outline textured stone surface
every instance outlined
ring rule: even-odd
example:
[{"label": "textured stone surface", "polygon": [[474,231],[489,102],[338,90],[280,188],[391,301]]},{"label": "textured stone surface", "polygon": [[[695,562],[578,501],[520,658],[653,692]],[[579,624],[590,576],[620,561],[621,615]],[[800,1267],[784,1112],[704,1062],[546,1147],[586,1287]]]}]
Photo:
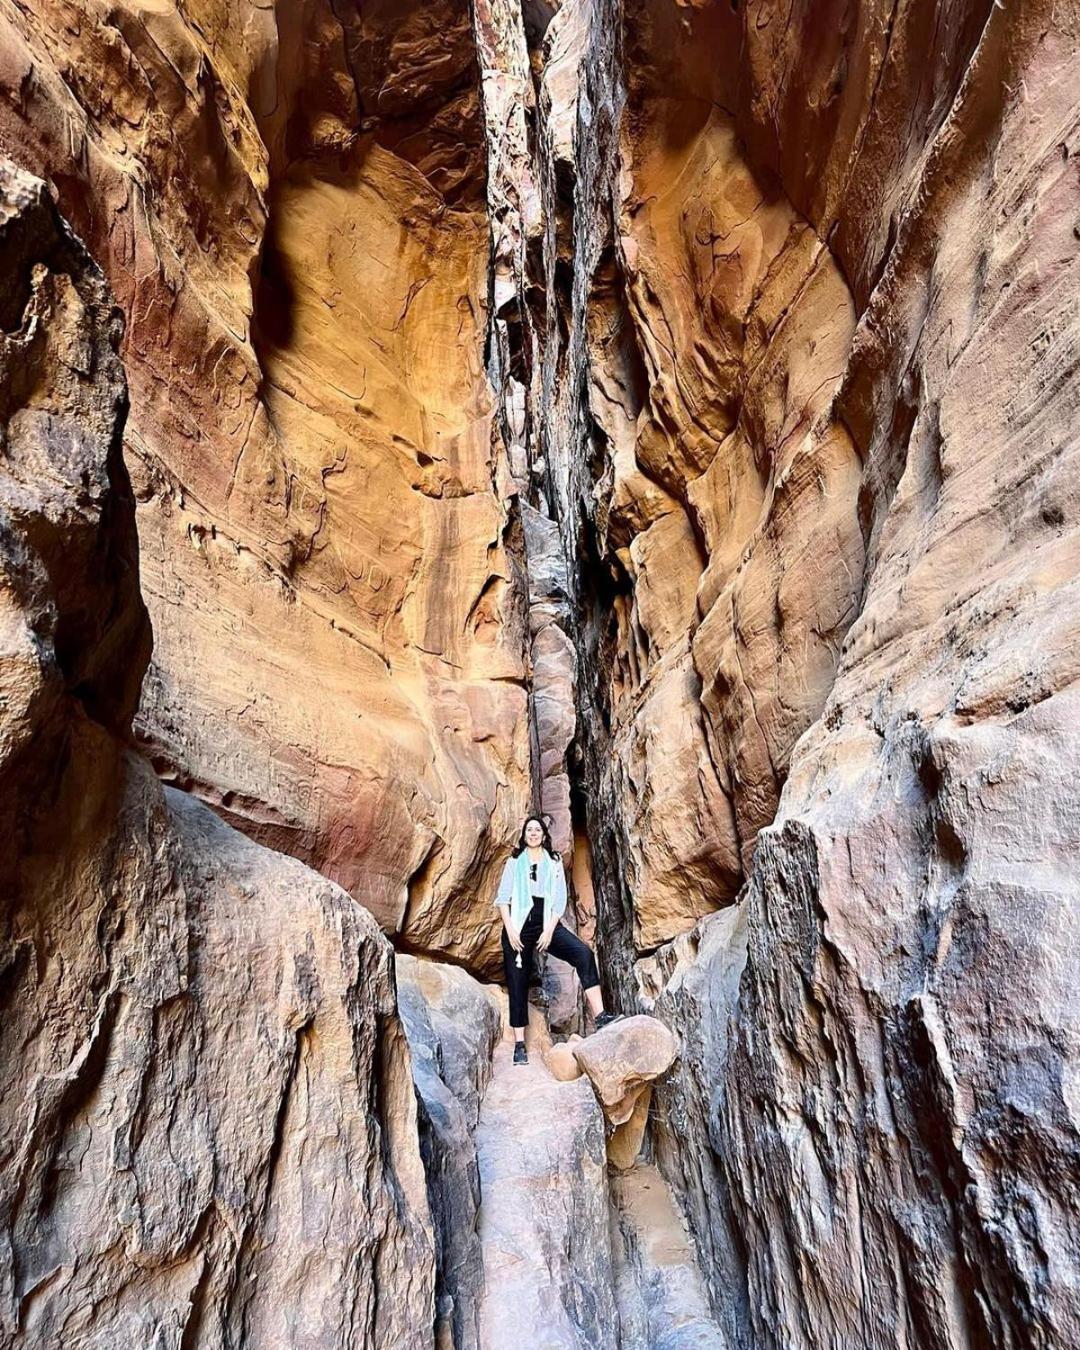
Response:
[{"label": "textured stone surface", "polygon": [[[255,835],[312,861],[364,899],[401,944],[497,971],[490,873],[529,799],[551,812],[612,1006],[651,1012],[675,1032],[684,1053],[652,1098],[622,1101],[621,1163],[644,1142],[689,1222],[715,1317],[733,1346],[1044,1347],[1079,1344],[1076,1115],[1077,591],[1079,14],[1074,0],[587,1],[413,5],[79,5],[32,0],[0,12],[0,143],[45,170],[110,275],[127,314],[144,571],[161,638],[139,727],[162,767]],[[130,716],[146,639],[125,549],[98,537],[92,486],[69,478],[77,509],[37,509],[41,573],[12,553],[3,760],[13,765],[0,807],[40,879],[65,838],[104,848],[123,792],[113,736]],[[593,1242],[601,1206],[589,1116],[559,1113],[584,1082],[551,1083],[535,1055],[527,1076],[492,1083],[489,1120],[520,1126],[525,1155],[491,1132],[485,1140],[504,1198],[523,1194],[522,1157],[561,1157],[569,1169],[524,1237],[518,1206],[490,1210],[494,1268],[531,1291],[508,1300],[573,1343],[616,1332],[608,1277],[585,1266],[593,1305],[563,1265],[575,1205]],[[32,301],[66,313],[49,369],[72,389],[109,354],[82,341],[86,295],[52,281]],[[51,491],[34,457],[68,443],[40,413],[38,383],[8,419],[12,481]],[[82,793],[77,742],[91,732],[114,747],[109,788]],[[56,802],[65,782],[86,813],[37,838],[27,804]],[[490,1285],[480,1330],[518,1341]],[[648,1325],[650,1301],[622,1272],[629,1327]],[[75,392],[76,419],[111,445],[108,417]],[[48,563],[60,516],[78,567]],[[6,335],[10,373],[30,336]],[[109,984],[77,979],[88,1008]],[[535,1009],[532,1049],[551,1050]],[[524,1243],[535,1266],[506,1262]]]},{"label": "textured stone surface", "polygon": [[724,1165],[720,1116],[727,1091],[740,1094],[740,1083],[729,1084],[726,1072],[747,945],[746,906],[742,903],[706,917],[691,931],[635,964],[638,1004],[671,1029],[679,1042],[680,1055],[668,1074],[655,1085],[649,1135],[652,1154],[692,1232],[705,1288],[715,1315],[732,1345],[744,1343],[746,1316],[745,1271],[746,1252],[735,1220]]},{"label": "textured stone surface", "polygon": [[612,1130],[608,1143],[608,1157],[614,1168],[629,1168],[638,1156],[648,1120],[653,1084],[669,1070],[677,1055],[676,1041],[668,1027],[656,1019],[646,1016],[636,1016],[614,1023],[573,1044],[572,1055],[592,1084]]},{"label": "textured stone surface", "polygon": [[[637,0],[623,8],[623,48],[607,38],[621,11],[603,6],[586,63],[591,145],[577,151],[576,275],[549,419],[568,542],[582,551],[572,588],[580,617],[579,697],[600,938],[615,1002],[649,1007],[716,1053],[681,1067],[657,1108],[656,1155],[698,1232],[714,1306],[737,1343],[792,1346],[1044,1346],[1080,1343],[1074,1182],[1078,1148],[1068,1064],[1076,1055],[1076,855],[1077,495],[1078,96],[1069,75],[1080,54],[1075,5],[683,5]],[[745,887],[748,954],[732,1033],[740,945],[708,922],[646,963],[634,959]],[[705,884],[682,912],[664,897],[664,875]],[[662,697],[681,659],[685,692]]]},{"label": "textured stone surface", "polygon": [[[1080,109],[1068,75],[1080,51],[1076,12],[992,9],[963,87],[927,156],[854,345],[842,405],[863,450],[872,565],[824,715],[800,744],[779,814],[750,887],[745,1021],[729,1068],[724,1147],[748,1240],[751,1289],[768,1295],[757,1325],[799,1327],[798,1343],[885,1342],[897,1332],[925,1344],[1059,1345],[1080,1342],[1074,1173],[1080,1152],[1070,1067],[1080,1039],[1074,858],[1080,838],[1076,680],[1080,599],[1075,523],[1080,473],[1077,451],[1080,253],[1073,228],[1080,201],[1071,150],[1080,131]],[[794,1277],[789,1254],[813,1242],[818,1261]],[[784,1131],[759,1115],[763,1096],[785,1112]]]},{"label": "textured stone surface", "polygon": [[621,1124],[629,1117],[639,1090],[663,1075],[671,1067],[677,1052],[675,1040],[669,1029],[655,1018],[639,1015],[612,1023],[575,1044],[574,1055],[592,1084],[609,1120],[614,1124]]},{"label": "textured stone surface", "polygon": [[5,1345],[429,1345],[433,1315],[433,1247],[407,1050],[395,1009],[392,952],[371,917],[334,884],[243,837],[192,798],[163,787],[125,740],[148,652],[148,628],[137,585],[134,506],[119,452],[126,393],[116,352],[120,327],[101,275],[59,221],[41,184],[0,163],[0,397],[4,446],[0,472],[0,559],[3,659],[0,664],[0,814],[5,826],[0,944],[0,1320]]},{"label": "textured stone surface", "polygon": [[512,1044],[506,1039],[496,1050],[494,1075],[483,1101],[476,1138],[482,1193],[478,1229],[483,1249],[485,1292],[481,1312],[481,1345],[493,1350],[525,1343],[560,1350],[613,1349],[620,1343],[612,1280],[603,1114],[586,1078],[560,1083],[549,1075],[539,1054],[533,1054],[527,1067],[512,1064]]},{"label": "textured stone surface", "polygon": [[547,228],[541,184],[546,165],[534,154],[538,130],[534,82],[536,62],[542,58],[536,44],[551,15],[531,16],[518,0],[475,0],[473,6],[488,146],[488,208],[491,232],[491,318],[488,371],[513,481],[513,492],[521,529],[520,559],[527,586],[529,643],[527,655],[530,723],[534,773],[533,809],[549,815],[553,844],[568,859],[573,837],[567,752],[576,728],[575,699],[576,664],[567,599],[567,563],[548,492],[547,467],[538,450],[535,419],[540,415],[544,330],[553,313],[545,303],[542,259]]},{"label": "textured stone surface", "polygon": [[621,1350],[725,1350],[730,1344],[711,1315],[685,1227],[662,1176],[654,1167],[641,1164],[611,1178],[612,1220],[612,1247],[616,1265],[616,1293],[619,1309]]},{"label": "textured stone surface", "polygon": [[464,970],[399,954],[396,960],[399,1011],[409,1044],[413,1077],[420,1105],[420,1141],[436,1238],[436,1344],[444,1334],[456,1350],[466,1350],[479,1344],[479,1307],[483,1286],[482,1252],[475,1225],[480,1201],[480,1183],[474,1138],[482,1096],[490,1078],[492,1053],[501,1033],[499,1013],[481,986]]},{"label": "textured stone surface", "polygon": [[488,966],[498,959],[487,912],[473,907],[529,801],[522,586],[503,539],[507,518],[483,360],[488,247],[484,147],[475,49],[467,6],[366,4],[340,13],[325,0],[267,6],[212,0],[181,6],[33,1],[0,14],[0,148],[52,179],[64,208],[106,271],[128,320],[124,350],[133,396],[127,444],[138,499],[143,583],[158,638],[138,728],[157,765],[259,841],[293,853],[345,886],[408,944]]},{"label": "textured stone surface", "polygon": [[[597,742],[590,771],[596,807],[588,820],[606,867],[605,944],[631,948],[618,963],[625,981],[634,956],[654,949],[734,897],[746,874],[757,829],[772,818],[791,746],[823,705],[853,597],[850,585],[823,589],[822,572],[859,574],[863,547],[857,517],[858,458],[846,429],[828,414],[856,319],[848,288],[834,258],[774,179],[748,162],[717,71],[726,64],[701,57],[728,22],[716,7],[632,4],[625,7],[625,63],[620,68],[608,34],[621,20],[616,6],[597,6],[587,79],[590,144],[579,148],[573,236],[572,328],[564,350],[552,357],[551,460],[563,482],[566,544],[581,553],[579,682],[596,686],[585,739]],[[575,450],[585,416],[591,454]]]},{"label": "textured stone surface", "polygon": [[4,774],[0,826],[7,844],[0,858],[0,880],[7,895],[37,797],[61,767],[67,725],[82,707],[107,729],[124,735],[130,724],[150,646],[150,629],[139,591],[133,503],[119,443],[128,398],[117,350],[123,325],[101,276],[56,215],[43,184],[4,160],[0,165],[0,412],[3,423],[0,534],[3,550],[0,765]]}]

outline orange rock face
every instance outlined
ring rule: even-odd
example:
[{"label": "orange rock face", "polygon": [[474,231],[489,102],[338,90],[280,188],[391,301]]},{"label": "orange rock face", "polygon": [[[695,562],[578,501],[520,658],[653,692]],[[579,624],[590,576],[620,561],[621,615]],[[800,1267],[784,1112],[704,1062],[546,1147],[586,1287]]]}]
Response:
[{"label": "orange rock face", "polygon": [[837,259],[766,168],[748,162],[737,122],[721,95],[722,62],[701,60],[700,51],[722,40],[719,8],[676,12],[661,4],[634,6],[625,68],[626,100],[619,127],[613,260],[601,273],[590,313],[590,404],[607,446],[595,491],[597,546],[617,585],[606,698],[611,710],[612,796],[624,814],[636,950],[651,950],[734,896],[752,859],[756,831],[773,817],[792,745],[818,711],[830,685],[839,644],[856,604],[852,580],[861,574],[863,547],[856,512],[859,460],[849,433],[831,411],[855,325],[855,308]]},{"label": "orange rock face", "polygon": [[[588,60],[592,148],[579,144],[574,245],[594,294],[577,278],[564,390],[566,442],[553,453],[575,507],[566,535],[594,550],[580,570],[582,702],[600,943],[625,1007],[644,1004],[679,1031],[689,1057],[658,1095],[657,1157],[707,1250],[710,1294],[732,1342],[772,1345],[1048,1345],[1077,1340],[1075,1209],[1057,1184],[1078,1156],[1070,1068],[1078,1047],[1075,881],[1061,865],[1077,851],[1077,444],[1077,88],[1080,23],[1075,5],[641,3],[604,7]],[[686,935],[691,914],[743,891],[736,921],[708,914]],[[621,49],[605,36],[623,18]]]},{"label": "orange rock face", "polygon": [[[224,1326],[236,1302],[204,1244],[205,1152],[220,1148],[243,1204],[221,1241],[291,1307],[284,1268],[236,1237],[310,1211],[301,1163],[346,1189],[332,1251],[363,1250],[348,1287],[318,1266],[300,1300],[337,1323],[372,1288],[417,1256],[415,1288],[387,1279],[387,1305],[408,1341],[410,1298],[429,1311],[431,1235],[417,1170],[386,946],[338,880],[404,949],[493,973],[493,874],[527,806],[549,813],[600,962],[606,1004],[651,1013],[679,1059],[653,1084],[624,1084],[609,1161],[632,1169],[644,1136],[703,1256],[703,1288],[730,1344],[826,1347],[1079,1345],[1077,851],[1080,12],[1076,0],[24,0],[0,13],[0,145],[49,178],[127,315],[128,425],[143,582],[157,637],[136,732],[157,769],[253,839],[242,839],[124,749],[148,643],[135,581],[130,496],[114,439],[123,391],[105,300],[72,252],[29,277],[22,208],[0,221],[6,583],[0,820],[20,891],[5,970],[33,1060],[35,1018],[58,1017],[42,1070],[22,1059],[2,1084],[27,1101],[41,1079],[48,1147],[8,1124],[24,1179],[5,1195],[31,1198],[16,1217],[6,1310],[48,1303],[52,1253],[92,1246],[79,1148],[101,1150],[107,1115],[86,1085],[100,1068],[118,1120],[160,1131],[130,1084],[171,1073],[189,1165],[175,1232],[154,1209],[123,1259],[101,1258],[95,1287],[134,1318],[143,1275],[181,1267]],[[596,1112],[550,1037],[577,1024],[577,989],[550,973],[529,1041],[568,1081],[515,1077],[506,1043],[482,1105],[481,1075],[448,1072],[442,993],[412,1007],[439,1233],[439,1332],[463,1343],[520,1336],[521,1313],[592,1345],[684,1315],[713,1343],[696,1284],[687,1303],[662,1295],[639,1219],[649,1208],[631,1176],[618,1185],[613,1268]],[[350,1115],[326,1163],[301,1156],[308,1136],[260,1131],[240,1142],[188,1103],[250,1087],[250,1062],[230,1053],[222,1009],[244,1001],[261,1118],[293,1120],[298,1063],[311,1068],[315,1122]],[[127,1173],[159,1185],[162,1146],[109,1174],[102,1232],[133,1232]],[[525,1144],[570,1167],[559,1187],[519,1185]],[[208,1048],[186,1078],[192,1011],[210,1008]],[[359,1199],[349,1169],[373,1167],[376,1197]],[[382,1122],[405,1120],[390,1148],[367,1151]],[[496,1189],[477,1211],[473,1161]]]},{"label": "orange rock face", "polygon": [[434,1314],[434,1247],[407,1049],[396,1011],[392,950],[370,915],[334,883],[240,835],[192,797],[164,787],[129,741],[130,723],[149,649],[149,630],[138,587],[134,502],[120,452],[127,393],[117,351],[123,325],[102,276],[56,214],[43,184],[3,160],[0,164],[0,416],[3,450],[0,472],[0,913],[0,1327],[5,1345],[146,1345],[166,1335],[198,1344],[429,1346]]},{"label": "orange rock face", "polygon": [[367,6],[343,24],[326,3],[295,6],[114,7],[34,4],[2,21],[0,145],[52,178],[64,207],[109,275],[129,322],[123,352],[133,392],[127,444],[138,499],[143,583],[157,638],[137,729],[159,768],[257,839],[296,854],[345,886],[408,944],[482,963],[493,950],[486,891],[492,862],[528,805],[529,766],[520,585],[503,540],[508,520],[483,360],[488,244],[478,80],[469,14],[460,6]]}]

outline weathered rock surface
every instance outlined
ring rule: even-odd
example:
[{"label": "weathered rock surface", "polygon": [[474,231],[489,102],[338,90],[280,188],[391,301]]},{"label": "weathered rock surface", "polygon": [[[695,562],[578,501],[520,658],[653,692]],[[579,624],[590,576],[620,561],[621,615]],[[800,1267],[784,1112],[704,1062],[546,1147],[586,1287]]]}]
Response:
[{"label": "weathered rock surface", "polygon": [[[1063,244],[1080,202],[1069,150],[1080,133],[1080,109],[1067,77],[1080,51],[1077,17],[992,9],[963,89],[920,175],[918,205],[907,214],[859,331],[844,392],[844,411],[864,447],[873,565],[824,715],[805,737],[749,892],[746,1015],[729,1071],[724,1146],[749,1239],[751,1289],[769,1291],[758,1325],[798,1325],[800,1345],[854,1338],[876,1346],[897,1332],[925,1344],[1055,1345],[1080,1343],[1080,1310],[1074,1277],[1080,1253],[1073,1182],[1080,1149],[1069,1068],[1080,1043],[1075,855],[1080,839],[1076,681],[1080,599],[1073,504],[1078,498],[1077,385],[1070,375],[1080,354],[1080,250]],[[793,1280],[789,1253],[813,1241],[818,1262]],[[784,1112],[765,1123],[762,1096]],[[1016,79],[1028,90],[1023,100],[1007,94]]]},{"label": "weathered rock surface", "polygon": [[[28,0],[0,12],[0,144],[44,170],[109,272],[126,313],[143,565],[160,641],[138,727],[158,766],[256,837],[314,863],[365,901],[403,946],[498,971],[491,871],[530,798],[551,812],[614,1007],[651,1012],[676,1033],[684,1055],[655,1093],[647,1148],[689,1222],[715,1318],[732,1346],[1079,1346],[1077,888],[1078,471],[1080,16],[1075,0],[829,0],[811,5],[655,0],[399,5],[84,5]],[[17,841],[10,857],[20,1016],[58,1018],[40,1120],[18,1146],[39,1158],[40,1232],[74,1234],[103,1270],[135,1230],[104,1204],[105,1248],[69,1217],[106,1126],[53,1145],[69,1119],[131,1118],[116,1063],[195,1074],[201,1045],[160,1038],[116,1061],[150,967],[108,964],[156,920],[192,859],[159,805],[122,747],[146,656],[127,511],[99,529],[101,483],[126,496],[108,400],[120,386],[97,291],[52,271],[7,296],[9,536],[0,823]],[[610,1280],[583,1255],[586,1289],[563,1256],[600,1232],[603,1156],[584,1079],[555,1084],[538,1063],[493,1081],[479,1121],[494,1180],[484,1256],[514,1297],[489,1284],[478,1321],[482,1343],[520,1339],[520,1310],[571,1345],[616,1332]],[[212,1231],[241,1281],[252,1262],[278,1290],[273,1248],[245,1245],[213,1212],[193,1236],[136,1251],[112,1307],[155,1310]],[[249,944],[277,932],[290,953],[309,929],[321,989],[331,945],[313,899],[291,928],[274,928],[271,878]],[[385,1251],[424,1246],[422,1176],[374,1150],[374,1176],[409,1175],[417,1203],[393,1208]],[[519,1170],[555,1120],[568,1127],[549,1146],[572,1172],[551,1191]],[[619,1165],[634,1157],[650,1107],[645,1089],[620,1096]],[[623,1268],[627,1326],[662,1335],[665,1279],[654,1305]],[[45,1319],[88,1263],[28,1291],[9,1316]],[[288,985],[267,1043],[283,1056],[309,1005]],[[232,912],[194,876],[192,946]],[[207,1276],[197,1318],[248,1315]],[[15,1280],[48,1265],[19,1228]],[[329,1005],[379,1019],[342,976]],[[83,936],[74,955],[45,941],[53,923]],[[349,1274],[364,1307],[377,1257]],[[114,1158],[140,1148],[142,1125],[112,1145]],[[263,1194],[258,1154],[241,1195]],[[546,997],[572,1025],[568,989]],[[618,1241],[645,1250],[629,1217]],[[27,236],[0,223],[19,258]],[[59,986],[61,1012],[34,1002]]]},{"label": "weathered rock surface", "polygon": [[740,1083],[729,1084],[726,1075],[740,985],[747,950],[746,905],[741,903],[705,917],[698,925],[635,966],[638,1004],[673,1030],[681,1051],[673,1067],[655,1087],[649,1139],[653,1157],[691,1228],[709,1301],[731,1344],[738,1345],[745,1341],[745,1246],[734,1218],[724,1165],[720,1115],[726,1092],[740,1093]]},{"label": "weathered rock surface", "polygon": [[483,1261],[476,1223],[481,1195],[474,1135],[477,1126],[481,1100],[491,1075],[492,1052],[501,1034],[499,1013],[480,985],[464,970],[399,954],[396,960],[398,1007],[410,1048],[413,1078],[420,1103],[420,1146],[427,1177],[428,1194],[436,1233],[436,1341],[462,1350],[479,1345],[479,1308],[483,1285]]},{"label": "weathered rock surface", "polygon": [[711,1315],[686,1229],[662,1176],[654,1167],[640,1164],[611,1178],[612,1218],[612,1246],[616,1264],[616,1295],[619,1309],[621,1350],[727,1350],[729,1342]]},{"label": "weathered rock surface", "polygon": [[608,1121],[614,1128],[608,1143],[608,1160],[617,1168],[628,1168],[638,1156],[648,1118],[653,1083],[667,1072],[676,1058],[677,1050],[675,1039],[668,1027],[658,1020],[647,1016],[636,1016],[612,1024],[573,1044],[572,1055],[593,1086]]},{"label": "weathered rock surface", "polygon": [[475,906],[530,800],[523,587],[506,533],[505,476],[484,368],[488,246],[478,68],[468,7],[452,3],[337,7],[324,0],[266,6],[238,0],[146,5],[33,1],[0,14],[0,148],[51,180],[67,213],[105,270],[128,320],[123,350],[134,398],[126,442],[138,499],[143,584],[157,639],[137,728],[157,767],[259,841],[294,854],[345,886],[411,948],[447,952],[482,969],[498,960],[487,912]]},{"label": "weathered rock surface", "polygon": [[491,1350],[524,1344],[560,1350],[614,1349],[619,1343],[617,1313],[613,1294],[603,1114],[586,1078],[561,1083],[550,1076],[535,1050],[527,1067],[512,1064],[512,1043],[505,1039],[496,1050],[494,1075],[483,1101],[475,1140],[480,1169],[482,1198],[478,1229],[483,1249],[485,1292],[481,1310],[481,1345]]},{"label": "weathered rock surface", "polygon": [[243,837],[193,798],[165,789],[126,739],[150,644],[137,582],[134,506],[120,452],[126,393],[118,356],[120,322],[101,275],[59,220],[42,184],[0,163],[0,418],[0,614],[0,816],[5,828],[0,943],[0,1320],[5,1344],[47,1347],[246,1344],[254,1346],[428,1345],[433,1317],[433,1246],[407,1050],[395,1010],[392,953],[372,918],[333,883]]},{"label": "weathered rock surface", "polygon": [[593,1085],[608,1118],[614,1124],[621,1124],[629,1117],[638,1091],[667,1072],[676,1057],[676,1043],[669,1029],[655,1018],[638,1015],[613,1023],[574,1044],[574,1055]]},{"label": "weathered rock surface", "polygon": [[[573,589],[580,619],[579,688],[599,930],[617,1000],[636,1006],[635,959],[746,887],[748,951],[733,1034],[727,1026],[740,958],[733,936],[697,930],[706,954],[656,958],[698,966],[668,1010],[686,1043],[697,1034],[718,1053],[674,1079],[666,1106],[687,1111],[687,1134],[656,1135],[657,1154],[711,1256],[710,1295],[737,1343],[791,1346],[1080,1345],[1075,1177],[1079,1148],[1068,1066],[1078,1050],[1077,884],[1066,863],[1080,842],[1077,790],[1077,392],[1080,192],[1075,172],[1080,14],[1074,4],[786,6],[635,2],[601,6],[585,66],[591,146],[579,148],[574,237],[578,265],[552,399],[550,461],[565,482],[567,546],[586,549]],[[691,904],[664,895],[685,872]]]}]

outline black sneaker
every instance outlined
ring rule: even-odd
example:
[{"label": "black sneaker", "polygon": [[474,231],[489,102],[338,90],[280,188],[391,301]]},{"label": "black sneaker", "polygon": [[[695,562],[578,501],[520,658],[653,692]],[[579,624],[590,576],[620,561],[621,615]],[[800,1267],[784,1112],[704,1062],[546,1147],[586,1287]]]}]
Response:
[{"label": "black sneaker", "polygon": [[605,1010],[595,1017],[594,1024],[594,1029],[599,1030],[615,1021],[620,1020],[622,1015]]},{"label": "black sneaker", "polygon": [[517,1041],[515,1045],[513,1060],[514,1065],[528,1065],[528,1060],[527,1050],[524,1041]]}]

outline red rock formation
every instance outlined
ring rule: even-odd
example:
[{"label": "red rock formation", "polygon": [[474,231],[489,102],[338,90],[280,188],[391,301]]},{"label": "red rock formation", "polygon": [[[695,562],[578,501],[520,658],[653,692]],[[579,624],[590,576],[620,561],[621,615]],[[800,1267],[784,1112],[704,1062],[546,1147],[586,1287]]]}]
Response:
[{"label": "red rock formation", "polygon": [[[656,1146],[708,1253],[711,1294],[732,1335],[769,1345],[1048,1345],[1078,1341],[1076,1212],[1059,1180],[1074,1171],[1078,1145],[1067,1063],[1077,1055],[1075,885],[1061,864],[1080,844],[1076,790],[1077,551],[1069,505],[1076,500],[1077,188],[1072,167],[1080,107],[1067,75],[1080,54],[1076,5],[680,5],[644,0],[625,9],[621,52],[600,23],[589,60],[591,105],[610,120],[596,159],[581,151],[576,244],[600,302],[574,307],[569,388],[587,375],[593,428],[554,455],[580,508],[566,533],[596,541],[581,578],[583,680],[601,688],[584,721],[602,944],[624,1001],[642,986],[695,1051],[660,1104],[673,1109]],[[703,882],[702,901],[722,904],[745,882],[747,951],[712,918],[633,974],[651,933],[687,924],[666,900],[665,876]],[[663,697],[682,640],[693,668],[681,696]],[[702,731],[711,773],[684,747]],[[613,210],[589,205],[595,185],[610,187]]]},{"label": "red rock formation", "polygon": [[[30,0],[0,17],[0,145],[47,172],[129,314],[130,436],[144,575],[159,642],[137,728],[160,768],[245,829],[345,882],[405,947],[496,970],[490,872],[535,790],[588,898],[609,999],[653,1012],[679,1033],[681,1057],[657,1093],[649,1145],[689,1221],[715,1318],[737,1346],[1080,1345],[1075,1207],[1076,893],[1077,408],[1080,12],[1074,0],[752,0],[476,0],[474,5],[80,5]],[[111,946],[135,956],[165,874],[183,888],[189,931],[238,932],[274,1050],[261,1109],[288,1111],[308,988],[292,957],[310,930],[338,1044],[357,977],[333,965],[339,919],[387,1010],[383,948],[337,891],[227,835],[224,897],[195,865],[219,827],[199,813],[198,841],[119,746],[134,704],[146,631],[123,548],[71,483],[80,508],[32,506],[34,548],[69,536],[80,567],[11,565],[20,604],[2,751],[20,788],[0,800],[41,878],[82,848]],[[589,1173],[535,1229],[572,1249],[576,1200],[604,1253],[602,1183],[584,1109],[561,1154]],[[56,980],[91,1032],[108,966],[82,914],[64,964],[19,967],[18,979]],[[595,1270],[604,1339],[621,1307],[631,1325],[668,1327],[679,1300],[648,1302],[603,1254]],[[475,1296],[476,1248],[465,1243],[459,1339],[513,1315]],[[252,903],[283,945],[272,961],[236,917],[234,887],[266,867]],[[36,431],[12,404],[12,482],[38,493]],[[91,1231],[48,1209],[55,1158],[74,1158],[83,1134],[40,1165],[43,1229],[87,1246]],[[133,838],[127,927],[113,935],[109,866]],[[124,492],[109,416],[77,400],[81,424]],[[53,373],[116,365],[103,346],[87,357],[70,315]],[[123,1052],[134,1077],[186,1061],[162,1040]],[[438,1203],[473,1215],[467,1145]],[[533,1099],[506,1082],[480,1113],[500,1128]],[[616,1227],[623,1252],[644,1252],[633,1181]],[[380,1082],[375,1013],[365,1004],[359,1072]],[[520,1163],[494,1128],[484,1142],[498,1183]],[[530,1304],[538,1318],[588,1301],[569,1275],[560,1295]],[[387,1238],[396,1252],[425,1241],[418,1207]],[[300,912],[279,931],[280,874],[300,893]],[[17,817],[27,792],[59,805],[46,822]],[[199,996],[215,1007],[237,999],[229,970]],[[82,736],[111,747],[97,788]],[[488,1234],[498,1248],[516,1216],[494,1207]],[[23,1235],[18,1280],[46,1261]],[[54,280],[35,294],[59,313],[71,299]],[[186,1231],[153,1253],[202,1249]],[[581,1100],[573,1081],[542,1100]]]},{"label": "red rock formation", "polygon": [[138,588],[134,504],[120,452],[127,393],[117,351],[123,325],[102,276],[57,216],[43,183],[0,162],[0,578],[0,710],[0,869],[0,1326],[5,1345],[145,1345],[161,1340],[262,1345],[429,1344],[433,1315],[433,1249],[408,1056],[395,1008],[392,952],[369,915],[337,886],[239,835],[191,797],[164,788],[130,743],[130,723],[149,652],[149,630]]},{"label": "red rock formation", "polygon": [[297,5],[79,6],[37,2],[0,18],[0,147],[52,179],[64,208],[104,268],[129,319],[124,354],[133,393],[127,444],[138,498],[144,588],[158,638],[137,726],[158,767],[260,841],[296,854],[343,884],[408,943],[480,963],[495,958],[489,910],[475,906],[530,797],[520,582],[503,540],[507,523],[483,359],[488,245],[477,77],[470,19],[466,8],[366,4],[343,20],[322,0]]}]

